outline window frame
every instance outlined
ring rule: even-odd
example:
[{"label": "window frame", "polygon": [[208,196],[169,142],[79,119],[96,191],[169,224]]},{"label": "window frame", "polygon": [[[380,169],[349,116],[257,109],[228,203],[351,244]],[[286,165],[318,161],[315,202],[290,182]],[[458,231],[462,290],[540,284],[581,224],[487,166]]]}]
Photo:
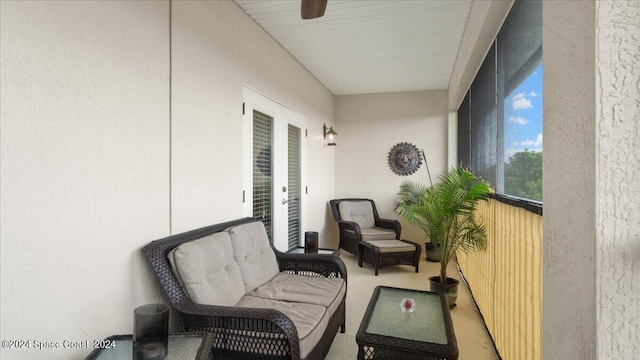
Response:
[{"label": "window frame", "polygon": [[[542,39],[534,38],[530,42],[530,46],[524,49],[528,51],[529,57],[520,62],[518,58],[510,57],[511,62],[518,63],[518,67],[514,69],[507,68],[507,55],[501,50],[502,42],[515,44],[514,40],[504,36],[512,36],[507,32],[515,28],[522,19],[523,14],[528,14],[525,8],[536,4],[532,1],[527,1],[516,0],[496,37],[493,41],[463,99],[458,108],[458,164],[467,167],[477,175],[482,176],[486,171],[486,161],[474,161],[478,156],[488,152],[495,156],[495,172],[487,180],[495,186],[496,192],[491,197],[497,200],[542,215],[543,202],[504,193],[505,185],[505,113],[505,97],[524,82],[542,62]],[[474,90],[479,87],[486,88],[492,88],[489,95],[482,92],[475,91],[475,97],[482,96],[486,99],[493,97],[493,108],[490,110],[495,112],[494,119],[483,113],[474,113],[474,102],[480,111],[487,112],[484,107],[478,105],[478,100],[474,100]],[[488,136],[494,136],[495,144],[490,141],[487,148],[481,149],[480,153],[473,148],[479,143],[488,141],[479,139],[487,136],[486,131],[495,130]],[[540,13],[533,16],[525,22],[537,25],[535,16],[541,17],[541,1],[538,1],[540,8]],[[491,78],[492,84],[476,83],[483,78]],[[493,77],[486,73],[488,65],[492,67]],[[505,78],[507,70],[511,70],[509,84]],[[496,121],[485,129],[483,122]],[[535,30],[541,32],[541,23],[540,28]],[[544,97],[541,90],[539,95]],[[514,35],[518,35],[517,29]]]}]

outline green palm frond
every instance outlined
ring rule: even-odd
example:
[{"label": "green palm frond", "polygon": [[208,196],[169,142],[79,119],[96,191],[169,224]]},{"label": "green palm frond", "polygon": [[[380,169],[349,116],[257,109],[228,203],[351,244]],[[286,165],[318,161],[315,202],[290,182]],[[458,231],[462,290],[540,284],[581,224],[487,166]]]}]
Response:
[{"label": "green palm frond", "polygon": [[487,201],[492,190],[487,182],[475,176],[468,170],[462,167],[454,167],[440,175],[440,183],[430,187],[426,187],[416,182],[406,181],[401,184],[399,193],[400,201],[396,202],[396,212],[411,224],[419,227],[436,247],[440,253],[441,271],[441,282],[446,278],[446,266],[453,257],[458,249],[465,252],[482,251],[486,249],[486,229],[484,224],[477,222],[474,214],[479,201]]},{"label": "green palm frond", "polygon": [[422,221],[416,216],[420,213],[416,209],[423,201],[426,191],[426,187],[416,182],[406,181],[400,185],[400,190],[398,194],[402,199],[396,203],[396,212],[408,221],[411,225],[418,225]]}]

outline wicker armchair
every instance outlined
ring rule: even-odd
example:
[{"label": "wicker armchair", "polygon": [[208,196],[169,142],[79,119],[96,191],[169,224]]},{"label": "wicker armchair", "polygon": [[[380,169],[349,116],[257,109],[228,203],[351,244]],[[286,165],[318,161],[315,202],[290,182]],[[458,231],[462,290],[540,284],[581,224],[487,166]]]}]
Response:
[{"label": "wicker armchair", "polygon": [[[184,243],[239,225],[255,221],[250,217],[203,228],[153,241],[142,249],[150,263],[168,299],[179,314],[186,331],[210,332],[214,335],[212,354],[214,359],[301,359],[297,329],[293,322],[280,311],[273,309],[209,305],[204,305],[193,302],[186,294],[172,270],[166,255],[174,248]],[[294,254],[282,253],[273,248],[281,272],[318,277],[332,277],[347,280],[346,266],[337,256],[325,254]],[[321,338],[305,359],[324,359],[338,330],[345,332],[345,296],[329,322]]]},{"label": "wicker armchair", "polygon": [[355,255],[359,255],[358,245],[363,239],[361,228],[357,222],[343,219],[340,213],[339,207],[341,202],[357,202],[366,201],[370,203],[372,208],[376,227],[390,230],[387,239],[400,239],[401,231],[401,225],[398,220],[384,219],[380,218],[374,201],[370,199],[356,198],[345,198],[343,199],[335,199],[329,201],[334,219],[339,224],[340,236],[339,247]]},{"label": "wicker armchair", "polygon": [[396,220],[380,218],[374,200],[359,198],[330,199],[330,205],[334,219],[338,223],[340,232],[339,247],[358,256],[359,267],[365,262],[374,266],[376,276],[380,268],[392,265],[411,265],[415,267],[415,272],[419,272],[419,259],[421,251],[421,246],[415,242],[400,239],[401,231],[401,224]]}]

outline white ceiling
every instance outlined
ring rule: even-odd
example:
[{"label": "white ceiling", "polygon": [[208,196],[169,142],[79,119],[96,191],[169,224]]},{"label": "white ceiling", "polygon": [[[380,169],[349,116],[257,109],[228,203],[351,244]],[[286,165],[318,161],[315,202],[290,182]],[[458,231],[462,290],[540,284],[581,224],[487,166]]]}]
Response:
[{"label": "white ceiling", "polygon": [[470,9],[472,0],[329,0],[324,17],[311,20],[302,20],[300,13],[300,0],[235,0],[247,13],[335,95],[359,94],[436,89],[447,88]]}]

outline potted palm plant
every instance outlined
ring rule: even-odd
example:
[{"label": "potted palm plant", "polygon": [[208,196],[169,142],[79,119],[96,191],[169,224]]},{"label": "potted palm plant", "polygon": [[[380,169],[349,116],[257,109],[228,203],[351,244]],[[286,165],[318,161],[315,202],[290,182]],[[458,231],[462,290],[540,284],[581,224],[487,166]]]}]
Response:
[{"label": "potted palm plant", "polygon": [[486,249],[486,230],[484,224],[477,220],[474,214],[479,201],[487,201],[491,193],[491,188],[487,182],[477,177],[464,167],[453,167],[448,171],[443,172],[440,177],[440,183],[427,187],[416,182],[406,181],[401,184],[399,193],[401,200],[396,203],[396,212],[410,223],[420,228],[430,240],[438,253],[440,265],[440,274],[429,278],[431,283],[431,290],[447,293],[450,307],[456,306],[458,280],[447,277],[447,266],[450,260],[454,257],[457,250],[466,252],[481,251]]}]

